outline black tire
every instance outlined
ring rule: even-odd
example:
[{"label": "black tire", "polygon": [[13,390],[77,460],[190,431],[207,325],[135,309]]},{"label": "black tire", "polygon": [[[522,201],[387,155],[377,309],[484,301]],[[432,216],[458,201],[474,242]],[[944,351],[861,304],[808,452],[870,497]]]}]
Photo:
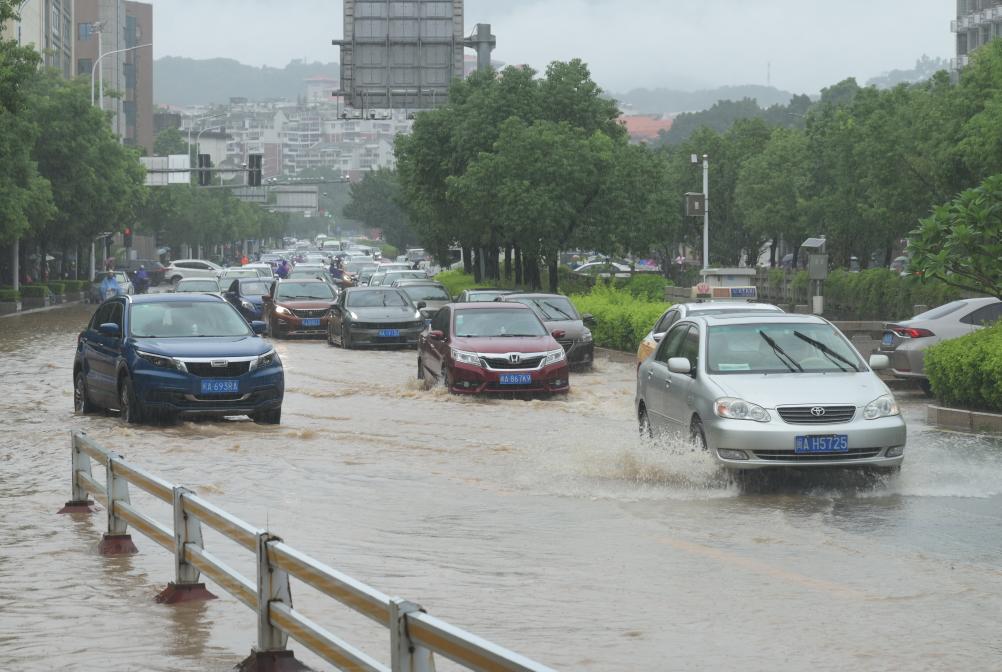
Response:
[{"label": "black tire", "polygon": [[329,325],[327,332],[327,342],[329,346],[334,347],[336,344],[333,338],[332,331],[331,327]]},{"label": "black tire", "polygon": [[919,382],[920,389],[926,397],[932,397],[933,393],[929,379],[921,379]]},{"label": "black tire", "polygon": [[417,380],[423,380],[425,377],[424,367],[420,356],[417,361]]},{"label": "black tire", "polygon": [[353,346],[350,334],[350,328],[346,328],[342,324],[341,336],[340,340],[343,348],[347,350],[353,349]]},{"label": "black tire", "polygon": [[448,369],[444,364],[439,377],[439,381],[446,391],[451,394],[453,393],[452,386],[452,382],[450,378]]},{"label": "black tire", "polygon": [[639,432],[641,437],[650,439],[654,438],[653,429],[650,422],[646,407],[642,404],[640,408],[638,416]]},{"label": "black tire", "polygon": [[705,452],[707,449],[707,444],[702,423],[698,418],[693,419],[690,431],[690,438],[695,447],[700,450]]},{"label": "black tire", "polygon": [[119,383],[119,400],[120,414],[123,421],[128,424],[141,424],[144,420],[144,410],[141,403],[136,397],[131,380],[128,376],[123,376]]},{"label": "black tire", "polygon": [[182,276],[176,275],[177,276],[173,276],[170,280],[170,283],[174,289],[176,287],[178,283],[182,278]]},{"label": "black tire", "polygon": [[279,425],[281,422],[281,407],[278,408],[260,412],[253,415],[251,417],[254,422],[258,424],[273,425]]},{"label": "black tire", "polygon": [[82,369],[77,371],[74,378],[74,409],[77,414],[84,415],[98,411],[98,407],[90,401],[87,391],[86,384],[86,377]]}]

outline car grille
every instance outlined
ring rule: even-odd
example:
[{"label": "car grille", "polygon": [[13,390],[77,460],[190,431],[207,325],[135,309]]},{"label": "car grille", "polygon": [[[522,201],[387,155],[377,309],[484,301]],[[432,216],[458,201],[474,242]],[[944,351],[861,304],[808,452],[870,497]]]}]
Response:
[{"label": "car grille", "polygon": [[535,369],[539,367],[545,356],[526,357],[517,363],[511,362],[507,357],[487,357],[481,356],[481,359],[486,362],[487,366],[491,369],[498,370],[518,370]]},{"label": "car grille", "polygon": [[[850,405],[840,406],[797,406],[779,407],[778,412],[781,418],[789,424],[827,424],[846,423],[852,420],[855,414],[856,408]],[[815,409],[821,409],[825,412],[819,414],[815,414]]]},{"label": "car grille", "polygon": [[236,362],[230,362],[224,367],[214,367],[210,362],[185,362],[188,372],[196,376],[203,377],[221,378],[242,376],[247,373],[249,369],[250,362],[246,361],[240,361]]},{"label": "car grille", "polygon": [[350,325],[354,328],[365,330],[398,329],[415,329],[424,326],[424,321],[419,322],[411,321],[413,322],[381,323],[355,322]]},{"label": "car grille", "polygon": [[558,339],[557,341],[560,346],[567,352],[574,346],[575,341],[572,339]]},{"label": "car grille", "polygon": [[296,309],[292,311],[295,316],[301,318],[317,318],[325,316],[330,311],[327,309]]},{"label": "car grille", "polygon": [[880,448],[860,448],[851,449],[847,452],[837,453],[810,453],[798,454],[791,451],[753,451],[754,456],[758,459],[781,462],[795,462],[806,463],[822,461],[850,461],[874,458],[880,454]]}]

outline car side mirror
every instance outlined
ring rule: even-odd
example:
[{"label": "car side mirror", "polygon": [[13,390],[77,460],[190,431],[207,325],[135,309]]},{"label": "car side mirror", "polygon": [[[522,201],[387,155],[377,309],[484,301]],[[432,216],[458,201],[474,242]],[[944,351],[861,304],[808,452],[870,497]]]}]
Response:
[{"label": "car side mirror", "polygon": [[436,340],[442,340],[444,337],[444,332],[440,330],[431,330],[428,334],[428,338]]},{"label": "car side mirror", "polygon": [[692,371],[692,366],[688,359],[683,357],[673,357],[668,360],[668,370],[673,373],[689,375]]},{"label": "car side mirror", "polygon": [[116,323],[103,323],[98,326],[98,332],[102,335],[110,337],[121,337],[121,327]]},{"label": "car side mirror", "polygon": [[423,301],[419,301],[416,306],[419,310],[427,307],[427,303]]},{"label": "car side mirror", "polygon": [[872,354],[869,359],[869,365],[872,370],[885,370],[891,367],[890,359],[887,355],[877,354]]},{"label": "car side mirror", "polygon": [[592,326],[596,325],[596,320],[593,315],[589,313],[582,314],[582,320],[585,325]]},{"label": "car side mirror", "polygon": [[656,343],[660,343],[663,339],[665,335],[666,334],[662,332],[660,333],[654,333],[653,335],[653,339]]},{"label": "car side mirror", "polygon": [[261,335],[266,333],[267,329],[267,325],[264,321],[257,320],[250,322],[250,324],[255,335]]},{"label": "car side mirror", "polygon": [[557,339],[558,339],[562,338],[566,336],[566,331],[562,330],[555,330],[552,332],[552,336]]}]

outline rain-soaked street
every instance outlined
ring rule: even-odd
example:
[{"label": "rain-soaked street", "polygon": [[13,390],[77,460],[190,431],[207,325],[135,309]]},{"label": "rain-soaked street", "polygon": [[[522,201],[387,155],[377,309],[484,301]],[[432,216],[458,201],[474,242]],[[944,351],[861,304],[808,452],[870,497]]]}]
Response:
[{"label": "rain-soaked street", "polygon": [[[315,341],[276,344],[286,366],[287,392],[281,427],[262,427],[245,420],[187,423],[173,427],[123,426],[117,417],[73,415],[71,373],[75,337],[92,308],[75,306],[0,320],[0,350],[4,357],[3,431],[0,435],[0,658],[10,670],[227,670],[249,653],[255,637],[255,614],[210,583],[221,599],[198,605],[160,606],[152,598],[173,576],[173,557],[137,533],[138,556],[106,560],[93,551],[105,526],[104,512],[88,517],[55,515],[70,493],[69,430],[78,429],[169,481],[185,485],[246,521],[272,530],[297,548],[391,595],[419,602],[431,613],[561,670],[1001,670],[1002,664],[1002,441],[929,429],[924,423],[924,400],[905,394],[910,441],[901,475],[873,480],[827,474],[735,485],[718,476],[705,458],[686,447],[641,443],[632,418],[634,365],[600,360],[594,373],[573,377],[570,398],[552,401],[470,400],[422,390],[415,379],[414,352],[341,351]],[[327,628],[388,663],[387,632],[294,582],[295,605]],[[252,555],[208,532],[205,545],[252,578]],[[133,500],[169,525],[169,508],[133,491]],[[331,669],[293,643],[299,658],[319,669]]]}]

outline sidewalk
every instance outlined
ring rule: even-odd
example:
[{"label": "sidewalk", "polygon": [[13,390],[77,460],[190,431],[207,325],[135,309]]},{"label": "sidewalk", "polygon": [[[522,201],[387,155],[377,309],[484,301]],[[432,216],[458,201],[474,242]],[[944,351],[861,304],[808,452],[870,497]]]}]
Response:
[{"label": "sidewalk", "polygon": [[82,300],[75,300],[40,308],[36,308],[2,315],[0,315],[0,319],[10,318],[61,309],[72,305],[84,303]]}]

